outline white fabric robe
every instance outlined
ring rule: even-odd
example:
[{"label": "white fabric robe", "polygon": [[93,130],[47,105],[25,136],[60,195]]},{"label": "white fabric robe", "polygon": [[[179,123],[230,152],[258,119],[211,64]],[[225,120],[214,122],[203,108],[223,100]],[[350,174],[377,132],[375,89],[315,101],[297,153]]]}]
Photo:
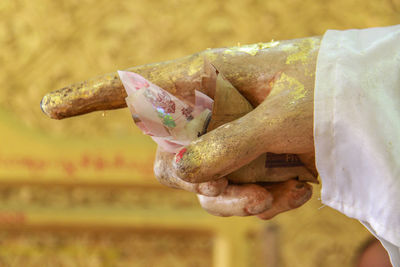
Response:
[{"label": "white fabric robe", "polygon": [[338,31],[328,30],[323,37],[318,57],[316,75],[314,107],[314,131],[316,154],[316,165],[322,181],[321,199],[323,203],[353,218],[360,220],[382,243],[389,253],[394,267],[400,267],[400,69],[400,25],[388,27],[357,30]]}]

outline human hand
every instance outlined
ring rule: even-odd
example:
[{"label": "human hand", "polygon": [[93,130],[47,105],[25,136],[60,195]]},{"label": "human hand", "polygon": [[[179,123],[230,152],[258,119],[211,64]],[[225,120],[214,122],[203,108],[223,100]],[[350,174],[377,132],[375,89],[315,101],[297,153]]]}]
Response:
[{"label": "human hand", "polygon": [[241,216],[256,215],[262,219],[269,219],[282,212],[290,210],[298,207],[305,203],[312,195],[312,187],[306,182],[300,181],[296,179],[291,179],[281,182],[250,184],[229,184],[227,177],[199,183],[192,183],[184,181],[175,175],[175,169],[171,163],[174,159],[175,155],[158,149],[156,156],[154,168],[155,175],[159,182],[164,185],[169,187],[186,190],[197,194],[200,204],[205,210],[214,215],[221,216]]},{"label": "human hand", "polygon": [[[189,100],[193,97],[194,88],[202,90],[201,83],[208,83],[201,75],[203,57],[218,67],[235,86],[256,106],[264,100],[255,110],[242,118],[215,130],[205,135],[188,147],[180,160],[163,157],[158,153],[155,166],[156,176],[165,184],[208,195],[220,195],[216,197],[200,196],[200,201],[204,208],[214,214],[225,215],[239,215],[258,214],[263,211],[275,213],[301,205],[310,197],[311,187],[304,183],[291,180],[282,183],[265,186],[255,185],[227,185],[226,179],[222,177],[255,159],[266,152],[283,153],[298,153],[302,160],[313,156],[312,126],[313,84],[316,54],[319,42],[319,38],[306,39],[256,45],[226,49],[208,50],[192,56],[174,61],[143,66],[132,69],[167,90],[182,98]],[[42,102],[44,112],[54,118],[68,117],[96,110],[117,108],[124,106],[125,93],[117,77],[110,75],[104,77],[65,88],[45,96]],[[163,168],[164,174],[156,169],[160,160],[166,162],[169,168]],[[315,171],[312,160],[307,165],[309,169]],[[202,91],[211,96],[210,92]],[[215,149],[209,150],[210,145]]]}]

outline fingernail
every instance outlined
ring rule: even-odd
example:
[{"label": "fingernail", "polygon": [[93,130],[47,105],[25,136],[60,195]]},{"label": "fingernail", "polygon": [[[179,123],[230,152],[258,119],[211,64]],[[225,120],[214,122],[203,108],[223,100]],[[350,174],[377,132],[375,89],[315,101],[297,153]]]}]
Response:
[{"label": "fingernail", "polygon": [[198,184],[197,187],[197,189],[198,193],[206,196],[215,197],[219,195],[224,191],[228,184],[228,181],[224,178],[222,178],[222,179],[214,181],[207,182]]},{"label": "fingernail", "polygon": [[184,154],[187,150],[188,149],[184,148],[178,152],[175,157],[175,162],[178,163],[180,162]]},{"label": "fingernail", "polygon": [[249,205],[245,208],[248,213],[252,215],[259,214],[265,211],[271,207],[272,205],[272,196],[268,195],[265,199],[255,204],[251,204]]},{"label": "fingernail", "polygon": [[173,170],[176,176],[183,180],[187,182],[198,183],[207,181],[212,180],[212,177],[198,177],[198,173],[196,172],[200,167],[198,163],[199,162],[193,154],[190,148],[184,148],[178,152],[175,156],[173,163]]},{"label": "fingernail", "polygon": [[202,183],[197,185],[197,190],[198,194],[205,195],[203,196],[215,197],[219,195],[220,194],[220,190],[218,188],[208,185],[210,184],[204,183]]},{"label": "fingernail", "polygon": [[296,187],[298,189],[304,188],[304,183],[301,183],[301,182],[297,184]]},{"label": "fingernail", "polygon": [[291,208],[295,208],[300,206],[302,205],[310,199],[312,195],[312,188],[310,185],[303,183],[301,188],[298,188],[298,185],[294,186],[297,188],[295,189],[300,189],[302,190],[293,190],[291,191],[290,202],[289,201]]},{"label": "fingernail", "polygon": [[247,213],[251,215],[253,215],[258,214],[264,212],[267,208],[268,210],[269,205],[266,204],[268,203],[261,203],[256,205],[250,206],[248,206],[245,208]]}]

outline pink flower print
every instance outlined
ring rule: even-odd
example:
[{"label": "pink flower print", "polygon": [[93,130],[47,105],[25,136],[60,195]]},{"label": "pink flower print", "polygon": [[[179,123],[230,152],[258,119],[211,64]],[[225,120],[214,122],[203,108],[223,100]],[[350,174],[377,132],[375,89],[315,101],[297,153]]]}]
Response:
[{"label": "pink flower print", "polygon": [[192,114],[193,110],[194,109],[190,106],[186,107],[187,108],[183,107],[181,110],[181,111],[184,116],[185,116],[188,121],[192,120],[193,118]]},{"label": "pink flower print", "polygon": [[176,109],[175,102],[171,100],[171,97],[165,92],[161,92],[157,94],[156,103],[153,103],[153,105],[155,105],[157,107],[163,108],[165,113],[175,113],[175,107]]}]

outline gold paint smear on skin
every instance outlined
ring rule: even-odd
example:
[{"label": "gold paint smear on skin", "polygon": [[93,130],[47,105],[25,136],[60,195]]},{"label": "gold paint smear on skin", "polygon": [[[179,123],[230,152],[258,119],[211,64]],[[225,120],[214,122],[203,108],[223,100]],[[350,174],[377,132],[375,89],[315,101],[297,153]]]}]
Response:
[{"label": "gold paint smear on skin", "polygon": [[[92,82],[88,81],[83,83],[79,85],[79,90],[74,87],[68,92],[68,96],[66,96],[64,91],[61,90],[55,91],[47,95],[45,95],[41,103],[41,108],[48,116],[52,117],[52,111],[54,107],[58,107],[66,103],[65,102],[66,97],[72,100],[89,98],[100,90],[102,86],[102,82]],[[108,81],[114,80],[112,79],[115,77],[107,76],[104,79]]]},{"label": "gold paint smear on skin", "polygon": [[200,71],[201,71],[204,65],[204,59],[209,60],[207,61],[211,62],[215,61],[218,55],[214,53],[211,51],[206,50],[204,53],[204,56],[198,55],[190,64],[188,71],[188,75],[191,76]]},{"label": "gold paint smear on skin", "polygon": [[297,100],[303,98],[306,96],[306,91],[304,86],[301,82],[294,78],[284,73],[282,73],[278,80],[275,82],[272,93],[273,92],[278,93],[289,89],[292,94],[294,94],[294,98],[292,99]]},{"label": "gold paint smear on skin", "polygon": [[188,75],[191,76],[195,74],[196,73],[201,70],[204,64],[204,59],[202,57],[198,57],[193,61],[192,61],[189,67],[188,71]]},{"label": "gold paint smear on skin", "polygon": [[51,113],[50,111],[53,107],[58,106],[62,103],[62,101],[60,95],[52,95],[51,97],[47,95],[46,94],[42,100],[41,105],[41,107],[42,111],[50,117],[51,117]]},{"label": "gold paint smear on skin", "polygon": [[308,39],[304,39],[300,44],[285,49],[290,50],[294,47],[295,52],[288,55],[286,60],[286,64],[291,64],[299,61],[304,64],[307,60],[309,57],[310,52],[314,49],[316,44],[317,44],[317,40],[309,38],[306,38]]},{"label": "gold paint smear on skin", "polygon": [[275,46],[279,45],[279,42],[277,41],[270,41],[272,42],[264,43],[259,43],[255,44],[238,46],[232,47],[224,51],[224,54],[227,54],[234,55],[238,53],[245,53],[249,54],[253,56],[257,54],[257,52],[263,49],[275,47]]}]

